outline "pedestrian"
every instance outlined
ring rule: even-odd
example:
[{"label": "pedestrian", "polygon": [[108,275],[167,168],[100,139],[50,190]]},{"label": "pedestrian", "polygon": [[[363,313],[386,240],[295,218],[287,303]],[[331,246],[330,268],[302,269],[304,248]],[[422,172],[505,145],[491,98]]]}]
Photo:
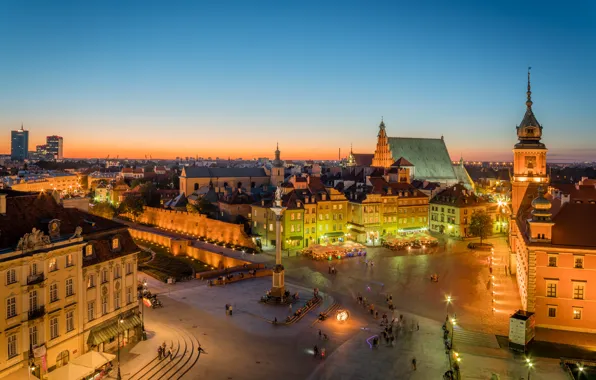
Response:
[{"label": "pedestrian", "polygon": [[165,356],[166,348],[166,342],[164,341],[162,345],[162,349]]},{"label": "pedestrian", "polygon": [[291,314],[292,312],[292,305],[290,302],[288,309],[289,309],[289,313]]},{"label": "pedestrian", "polygon": [[378,319],[379,314],[378,311],[375,311],[375,319]]},{"label": "pedestrian", "polygon": [[420,329],[418,320],[416,323],[417,327],[417,331],[421,330]]},{"label": "pedestrian", "polygon": [[328,273],[331,274],[331,266],[329,263],[328,269]]},{"label": "pedestrian", "polygon": [[229,305],[229,315],[232,316],[232,313],[233,309],[232,305]]},{"label": "pedestrian", "polygon": [[320,340],[322,337],[322,332],[319,328],[318,335]]},{"label": "pedestrian", "polygon": [[319,346],[315,345],[313,350],[315,359],[318,355],[319,349],[318,351],[318,347]]},{"label": "pedestrian", "polygon": [[492,274],[493,269],[492,268],[492,264],[489,268],[490,275],[491,274]]},{"label": "pedestrian", "polygon": [[161,360],[162,358],[162,348],[160,345],[158,348],[158,359]]},{"label": "pedestrian", "polygon": [[174,360],[173,359],[173,355],[172,350],[173,349],[169,348],[168,354],[170,358],[170,361]]},{"label": "pedestrian", "polygon": [[417,369],[416,364],[416,359],[415,356],[412,360],[412,369],[415,371]]}]

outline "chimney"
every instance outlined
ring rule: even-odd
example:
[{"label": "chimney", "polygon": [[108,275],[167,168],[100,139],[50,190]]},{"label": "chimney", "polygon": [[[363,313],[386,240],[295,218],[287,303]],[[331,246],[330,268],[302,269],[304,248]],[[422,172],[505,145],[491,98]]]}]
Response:
[{"label": "chimney", "polygon": [[561,193],[561,198],[560,196],[561,201],[561,205],[562,207],[565,203],[569,203],[570,201],[570,194],[565,194]]},{"label": "chimney", "polygon": [[7,211],[6,208],[6,194],[0,194],[0,215],[6,215]]}]

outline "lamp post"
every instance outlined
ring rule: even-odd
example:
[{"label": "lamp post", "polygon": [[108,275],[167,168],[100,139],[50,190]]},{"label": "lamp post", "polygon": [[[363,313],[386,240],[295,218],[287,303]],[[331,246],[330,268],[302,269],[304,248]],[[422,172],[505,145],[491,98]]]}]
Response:
[{"label": "lamp post", "polygon": [[533,366],[533,364],[529,358],[526,358],[526,362],[528,366],[528,370],[527,375],[528,380],[530,380],[531,372],[531,370]]},{"label": "lamp post", "polygon": [[141,323],[142,331],[142,340],[146,340],[146,338],[144,326],[144,317],[145,311],[144,300],[144,296],[147,286],[147,281],[145,278],[143,281],[143,288],[141,292],[141,296],[140,296],[142,307],[142,325]]},{"label": "lamp post", "polygon": [[578,365],[578,380],[581,379],[584,368],[583,365],[579,364]]},{"label": "lamp post", "polygon": [[117,355],[118,363],[117,376],[117,380],[121,380],[120,361],[120,326],[124,321],[120,315],[118,318],[117,331],[118,334],[117,339],[118,348]]}]

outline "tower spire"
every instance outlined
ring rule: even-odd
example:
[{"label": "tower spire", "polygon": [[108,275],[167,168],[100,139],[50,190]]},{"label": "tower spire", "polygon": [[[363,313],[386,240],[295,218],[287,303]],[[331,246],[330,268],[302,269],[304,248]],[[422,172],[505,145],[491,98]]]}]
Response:
[{"label": "tower spire", "polygon": [[531,108],[533,103],[531,99],[531,82],[530,73],[531,67],[528,67],[528,75],[527,94],[527,99],[526,104],[529,109]]}]

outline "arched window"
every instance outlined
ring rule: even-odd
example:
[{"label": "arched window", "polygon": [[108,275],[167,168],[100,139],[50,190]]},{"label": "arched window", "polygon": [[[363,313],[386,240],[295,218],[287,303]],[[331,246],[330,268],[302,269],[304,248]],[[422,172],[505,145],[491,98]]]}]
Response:
[{"label": "arched window", "polygon": [[197,191],[199,189],[199,185],[200,184],[196,183],[194,185],[194,190]]},{"label": "arched window", "polygon": [[56,359],[56,368],[61,367],[68,364],[69,360],[69,352],[70,351],[66,350],[59,353]]},{"label": "arched window", "polygon": [[242,188],[242,182],[238,182],[237,184],[237,188]]}]

